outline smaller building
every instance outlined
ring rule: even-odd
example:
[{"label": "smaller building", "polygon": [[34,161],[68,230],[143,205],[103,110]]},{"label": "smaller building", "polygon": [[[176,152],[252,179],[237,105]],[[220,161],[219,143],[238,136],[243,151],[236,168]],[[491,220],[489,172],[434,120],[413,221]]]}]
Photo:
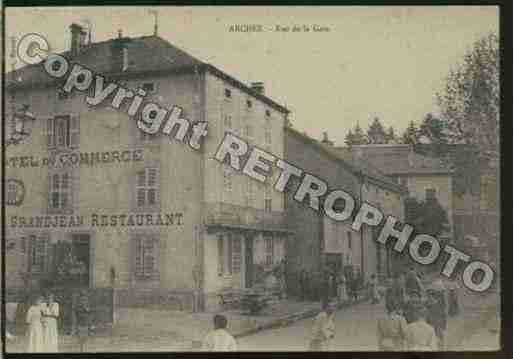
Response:
[{"label": "smaller building", "polygon": [[[299,181],[291,181],[285,197],[285,210],[288,227],[293,228],[296,235],[290,237],[287,243],[287,268],[289,275],[289,292],[298,295],[302,290],[301,273],[306,274],[310,281],[309,290],[320,295],[323,272],[327,269],[336,272],[342,270],[354,274],[361,272],[365,281],[372,273],[383,277],[391,274],[393,267],[390,251],[375,241],[378,233],[365,226],[362,232],[353,231],[351,227],[352,220],[337,222],[312,209],[307,204],[297,202],[293,197]],[[308,173],[324,180],[330,189],[341,189],[351,194],[356,201],[356,209],[364,201],[377,205],[387,214],[393,214],[401,221],[403,217],[402,196],[404,191],[401,187],[368,163],[354,163],[337,153],[331,142],[326,138],[321,142],[297,131],[290,127],[286,127],[284,152],[286,160]]]},{"label": "smaller building", "polygon": [[398,184],[406,188],[410,196],[419,200],[424,200],[430,196],[434,196],[447,213],[449,221],[450,231],[444,235],[449,237],[453,236],[454,217],[453,206],[453,170],[439,159],[422,155],[415,152],[413,146],[405,144],[375,144],[371,145],[357,145],[350,148],[346,147],[338,147],[336,151],[350,157],[355,161],[359,161],[363,160],[369,163],[391,178]]}]

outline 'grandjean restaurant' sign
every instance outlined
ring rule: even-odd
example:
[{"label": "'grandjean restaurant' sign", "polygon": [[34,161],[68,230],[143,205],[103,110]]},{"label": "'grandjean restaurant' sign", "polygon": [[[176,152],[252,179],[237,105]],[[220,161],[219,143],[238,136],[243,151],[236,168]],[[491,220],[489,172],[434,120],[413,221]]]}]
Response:
[{"label": "'grandjean restaurant' sign", "polygon": [[[89,226],[94,227],[105,227],[126,226],[130,227],[137,226],[162,226],[183,225],[183,213],[156,213],[134,214],[111,214],[107,215],[94,213],[89,216],[77,215],[54,215],[32,216],[18,216],[16,215],[10,216],[10,227],[15,228],[61,228]],[[86,218],[90,221],[85,222]]]}]

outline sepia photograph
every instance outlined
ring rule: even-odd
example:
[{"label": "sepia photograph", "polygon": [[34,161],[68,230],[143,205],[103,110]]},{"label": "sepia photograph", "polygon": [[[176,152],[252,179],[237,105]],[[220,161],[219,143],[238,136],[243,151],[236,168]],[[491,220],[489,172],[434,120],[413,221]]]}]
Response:
[{"label": "sepia photograph", "polygon": [[110,6],[4,7],[3,135],[2,259],[4,272],[2,316],[2,353],[231,352],[400,352],[501,351],[500,186],[500,61],[499,6]]}]

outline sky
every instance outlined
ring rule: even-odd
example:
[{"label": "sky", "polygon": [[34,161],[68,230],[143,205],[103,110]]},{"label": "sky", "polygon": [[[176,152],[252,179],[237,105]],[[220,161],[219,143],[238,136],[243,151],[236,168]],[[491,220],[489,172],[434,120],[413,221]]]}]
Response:
[{"label": "sky", "polygon": [[[410,121],[419,121],[429,112],[437,114],[436,93],[443,88],[444,80],[450,70],[459,64],[474,41],[492,31],[498,33],[499,21],[499,7],[485,6],[456,6],[406,7],[402,6],[316,7],[152,7],[159,12],[159,36],[205,62],[210,63],[245,83],[263,80],[267,95],[292,111],[291,118],[294,127],[319,140],[325,130],[336,145],[343,145],[345,134],[358,123],[365,131],[374,117],[378,116],[386,127],[393,126],[397,133],[402,133]],[[70,48],[69,24],[89,20],[92,24],[92,42],[115,38],[120,28],[124,36],[134,37],[153,34],[154,17],[146,7],[106,7],[6,8],[6,35],[20,38],[27,33],[36,32],[46,37],[55,52]],[[255,24],[263,26],[264,32],[230,32],[230,25]],[[276,32],[276,26],[291,27],[295,25],[310,27],[310,32]],[[329,28],[328,32],[313,32],[314,26]]]}]

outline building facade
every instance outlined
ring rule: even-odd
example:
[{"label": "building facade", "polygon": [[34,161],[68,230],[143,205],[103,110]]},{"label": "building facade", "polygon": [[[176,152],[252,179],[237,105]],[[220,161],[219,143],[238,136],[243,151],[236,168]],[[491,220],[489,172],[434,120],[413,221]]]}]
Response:
[{"label": "building facade", "polygon": [[137,128],[135,119],[126,115],[126,104],[115,110],[109,103],[91,106],[84,101],[86,94],[74,91],[69,94],[61,90],[62,83],[51,83],[40,65],[28,66],[6,76],[16,80],[8,84],[8,97],[13,94],[14,103],[7,101],[7,110],[27,104],[36,118],[30,136],[16,146],[9,146],[6,151],[7,211],[6,234],[17,256],[7,257],[7,291],[44,287],[56,274],[69,255],[82,266],[81,285],[90,288],[116,288],[119,306],[157,305],[182,310],[216,309],[219,305],[219,291],[229,288],[236,290],[253,286],[253,265],[261,263],[270,268],[284,257],[284,243],[288,233],[283,220],[284,195],[239,174],[213,159],[214,155],[226,132],[232,132],[258,146],[269,150],[279,157],[283,157],[283,129],[288,110],[265,96],[261,82],[255,87],[247,86],[213,66],[200,61],[156,36],[114,39],[98,43],[85,43],[79,27],[71,25],[73,48],[62,55],[130,89],[143,89],[148,93],[144,101],[154,101],[170,109],[173,104],[182,107],[184,116],[192,121],[208,122],[208,134],[199,152],[176,140],[173,135],[148,135]]},{"label": "building facade", "polygon": [[[293,198],[297,184],[292,182],[286,193],[286,202],[285,209],[288,222],[296,231],[287,244],[287,260],[289,275],[292,279],[290,286],[293,294],[299,292],[299,274],[305,270],[318,285],[322,282],[322,274],[325,269],[338,271],[349,269],[351,273],[362,272],[365,281],[373,274],[385,277],[391,274],[392,264],[387,249],[376,242],[377,232],[366,226],[359,233],[351,229],[352,220],[337,222],[330,219],[320,211],[316,212],[304,203],[299,203]],[[341,189],[351,194],[357,203],[356,208],[364,201],[381,207],[386,213],[395,215],[399,220],[403,218],[402,196],[403,192],[399,186],[368,164],[356,164],[340,156],[329,141],[319,142],[287,126],[285,130],[285,157],[287,161],[302,169],[306,172],[326,181],[329,189]],[[315,288],[319,292],[321,288]]]},{"label": "building facade", "polygon": [[369,163],[402,186],[406,188],[410,196],[419,200],[423,201],[429,196],[434,196],[438,201],[447,214],[450,230],[442,235],[452,238],[454,231],[453,190],[452,169],[438,159],[414,153],[412,145],[382,144],[376,145],[362,145],[352,146],[351,149],[344,147],[337,148],[338,151],[352,157],[356,160],[363,160]]}]

